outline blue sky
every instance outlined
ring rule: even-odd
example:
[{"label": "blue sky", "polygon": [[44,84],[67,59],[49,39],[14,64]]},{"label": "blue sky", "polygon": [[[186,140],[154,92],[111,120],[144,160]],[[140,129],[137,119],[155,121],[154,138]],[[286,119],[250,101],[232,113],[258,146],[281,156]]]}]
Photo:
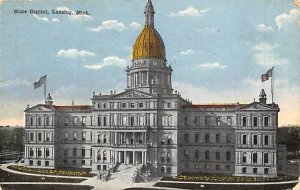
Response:
[{"label": "blue sky", "polygon": [[[270,81],[260,83],[260,75],[275,65],[275,90],[274,99],[281,109],[279,121],[279,125],[300,124],[300,72],[299,55],[300,45],[299,0],[292,1],[250,0],[201,0],[153,0],[155,15],[155,26],[165,42],[168,63],[172,64],[173,69],[172,80],[174,89],[179,91],[184,98],[188,98],[195,103],[248,103],[258,99],[258,95],[261,88],[265,88],[270,102]],[[43,88],[33,89],[32,83],[47,73],[47,89],[52,95],[56,105],[70,105],[73,99],[76,104],[89,104],[93,91],[105,93],[115,89],[120,92],[126,87],[126,66],[131,64],[131,53],[133,45],[144,24],[144,8],[147,0],[104,0],[76,1],[46,0],[38,1],[0,1],[1,19],[0,40],[0,125],[13,124],[23,125],[23,111],[27,104],[34,105],[43,102]],[[52,10],[61,10],[74,11],[79,10],[88,11],[90,15],[86,16],[51,14]],[[48,10],[49,14],[29,14],[30,9],[37,10]],[[15,9],[22,10],[27,10],[27,14],[14,14]]]}]

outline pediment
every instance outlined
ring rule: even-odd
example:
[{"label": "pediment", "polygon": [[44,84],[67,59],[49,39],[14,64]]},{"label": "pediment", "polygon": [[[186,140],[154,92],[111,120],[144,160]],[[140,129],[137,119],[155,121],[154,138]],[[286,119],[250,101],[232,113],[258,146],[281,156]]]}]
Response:
[{"label": "pediment", "polygon": [[258,102],[254,102],[252,103],[251,103],[240,108],[239,110],[244,111],[248,111],[263,110],[274,110],[278,109],[277,105],[274,104],[275,106],[267,104],[263,104]]},{"label": "pediment", "polygon": [[39,105],[41,104],[34,106],[25,110],[27,112],[40,112],[49,111],[53,111],[53,108],[51,106],[45,105]]},{"label": "pediment", "polygon": [[114,94],[113,98],[153,98],[154,96],[150,94],[140,91],[134,90],[127,90],[123,92],[115,95]]}]

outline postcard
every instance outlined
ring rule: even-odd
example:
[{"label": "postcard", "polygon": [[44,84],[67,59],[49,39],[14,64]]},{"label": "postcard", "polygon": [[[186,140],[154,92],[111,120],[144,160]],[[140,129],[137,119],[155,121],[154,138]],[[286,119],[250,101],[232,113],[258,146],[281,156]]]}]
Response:
[{"label": "postcard", "polygon": [[92,0],[88,1],[74,0],[1,0],[0,5],[0,139],[0,186],[4,189],[144,189],[166,188],[189,189],[292,189],[300,189],[298,182],[300,171],[300,85],[300,64],[299,60],[300,44],[300,1],[238,0],[219,1],[203,0]]}]

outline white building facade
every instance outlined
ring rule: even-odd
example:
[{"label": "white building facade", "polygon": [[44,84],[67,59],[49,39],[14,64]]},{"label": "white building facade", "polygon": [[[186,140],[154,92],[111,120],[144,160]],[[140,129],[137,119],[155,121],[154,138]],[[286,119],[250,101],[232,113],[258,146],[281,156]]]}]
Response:
[{"label": "white building facade", "polygon": [[226,104],[194,105],[180,96],[177,92],[173,90],[171,77],[172,69],[167,63],[164,42],[154,27],[154,11],[152,1],[148,0],[145,10],[145,27],[137,39],[133,49],[132,65],[127,68],[127,85],[126,90],[120,93],[111,92],[110,94],[104,95],[94,93],[91,99],[91,105],[54,106],[50,94],[49,94],[45,103],[30,107],[25,110],[25,129],[26,133],[25,152],[25,164],[32,167],[53,168],[69,167],[80,168],[89,168],[95,172],[99,170],[108,170],[116,163],[132,165],[143,164],[150,168],[152,175],[163,176],[173,176],[182,173],[215,173],[232,175],[259,176],[277,176],[277,158],[278,150],[276,142],[276,130],[278,126],[278,104],[266,104],[266,95],[262,89],[259,101],[246,104]]}]

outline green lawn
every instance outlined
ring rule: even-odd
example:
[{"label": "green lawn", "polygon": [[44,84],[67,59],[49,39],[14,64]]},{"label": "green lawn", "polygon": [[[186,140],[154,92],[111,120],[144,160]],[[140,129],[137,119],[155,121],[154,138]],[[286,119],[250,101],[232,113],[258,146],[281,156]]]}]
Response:
[{"label": "green lawn", "polygon": [[70,178],[72,179],[67,178],[63,178],[47,177],[43,175],[39,176],[34,176],[24,175],[11,173],[0,169],[0,182],[56,182],[75,183],[79,183],[85,180],[86,179],[82,179]]},{"label": "green lawn", "polygon": [[58,185],[47,185],[35,184],[31,184],[29,185],[1,185],[2,189],[5,190],[92,190],[93,188],[92,186],[88,186],[86,185],[82,186]]}]

